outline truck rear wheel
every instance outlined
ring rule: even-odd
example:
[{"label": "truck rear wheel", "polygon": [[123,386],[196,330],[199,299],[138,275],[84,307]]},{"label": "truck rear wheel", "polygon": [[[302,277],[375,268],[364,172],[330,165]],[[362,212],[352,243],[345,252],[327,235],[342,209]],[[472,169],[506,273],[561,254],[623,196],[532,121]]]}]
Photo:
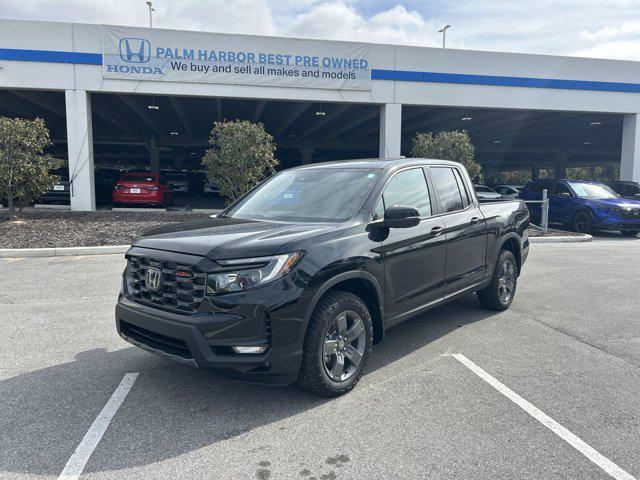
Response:
[{"label": "truck rear wheel", "polygon": [[332,291],[323,297],[317,305],[311,318],[304,345],[303,359],[298,383],[306,390],[325,397],[335,397],[350,391],[362,377],[372,347],[373,331],[371,316],[364,302],[356,295],[343,291]]},{"label": "truck rear wheel", "polygon": [[500,311],[506,310],[510,305],[515,295],[517,283],[517,264],[514,256],[512,252],[507,250],[501,250],[497,259],[491,283],[485,288],[477,292],[478,299],[483,308]]}]

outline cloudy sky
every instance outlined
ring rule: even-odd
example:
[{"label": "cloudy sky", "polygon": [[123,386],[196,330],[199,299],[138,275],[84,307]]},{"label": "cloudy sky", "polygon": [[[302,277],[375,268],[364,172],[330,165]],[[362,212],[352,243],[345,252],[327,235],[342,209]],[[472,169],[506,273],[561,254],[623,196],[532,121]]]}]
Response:
[{"label": "cloudy sky", "polygon": [[[329,0],[155,0],[154,26],[160,27],[236,33],[276,35],[354,40],[427,46],[440,46],[441,38],[437,30],[447,23],[454,25],[447,33],[447,46],[454,48],[583,56],[635,60],[640,60],[640,0]],[[148,12],[144,0],[0,0],[0,18],[30,19],[147,26]]]}]

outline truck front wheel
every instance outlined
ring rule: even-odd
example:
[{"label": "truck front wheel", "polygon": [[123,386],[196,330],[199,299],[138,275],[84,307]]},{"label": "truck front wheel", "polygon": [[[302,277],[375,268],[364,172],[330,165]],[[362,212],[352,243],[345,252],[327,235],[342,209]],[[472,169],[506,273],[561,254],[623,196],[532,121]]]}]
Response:
[{"label": "truck front wheel", "polygon": [[305,389],[320,396],[333,397],[346,393],[354,387],[363,374],[372,347],[373,331],[371,317],[366,305],[359,297],[349,292],[341,291],[331,291],[320,300],[312,315],[305,340],[302,365],[298,382]]},{"label": "truck front wheel", "polygon": [[477,292],[478,299],[483,308],[500,311],[506,310],[510,305],[515,295],[517,283],[517,264],[514,256],[512,252],[507,250],[501,250],[497,259],[491,283],[485,288]]}]

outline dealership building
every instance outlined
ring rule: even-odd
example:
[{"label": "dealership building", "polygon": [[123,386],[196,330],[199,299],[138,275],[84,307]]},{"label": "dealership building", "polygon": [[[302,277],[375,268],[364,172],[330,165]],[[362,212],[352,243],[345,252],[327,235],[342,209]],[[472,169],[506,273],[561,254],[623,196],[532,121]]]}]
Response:
[{"label": "dealership building", "polygon": [[419,132],[463,129],[469,132],[484,171],[493,172],[530,169],[534,179],[542,168],[554,168],[556,176],[562,177],[568,166],[620,165],[621,179],[640,181],[640,63],[635,62],[332,41],[222,34],[119,26],[0,20],[0,117],[44,118],[51,133],[53,155],[66,161],[72,185],[71,204],[72,210],[96,210],[96,187],[103,172],[133,169],[198,172],[214,121],[241,119],[262,123],[278,144],[276,154],[283,168],[304,163],[366,157],[392,158],[410,154],[412,138]]}]

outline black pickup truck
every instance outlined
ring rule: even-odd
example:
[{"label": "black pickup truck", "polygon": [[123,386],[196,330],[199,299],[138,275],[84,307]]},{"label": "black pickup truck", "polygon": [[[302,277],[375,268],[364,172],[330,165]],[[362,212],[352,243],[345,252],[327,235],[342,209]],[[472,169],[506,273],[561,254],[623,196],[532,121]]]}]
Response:
[{"label": "black pickup truck", "polygon": [[529,213],[520,200],[495,201],[479,204],[466,170],[459,164],[442,160],[399,159],[348,161],[309,165],[280,172],[249,192],[215,218],[155,230],[139,238],[129,251],[116,313],[117,330],[123,339],[144,349],[180,362],[213,370],[250,381],[284,385],[296,382],[318,395],[335,396],[351,390],[363,374],[373,344],[383,340],[387,328],[468,292],[476,292],[481,306],[499,311],[508,308],[514,298],[518,276],[527,257]]}]

